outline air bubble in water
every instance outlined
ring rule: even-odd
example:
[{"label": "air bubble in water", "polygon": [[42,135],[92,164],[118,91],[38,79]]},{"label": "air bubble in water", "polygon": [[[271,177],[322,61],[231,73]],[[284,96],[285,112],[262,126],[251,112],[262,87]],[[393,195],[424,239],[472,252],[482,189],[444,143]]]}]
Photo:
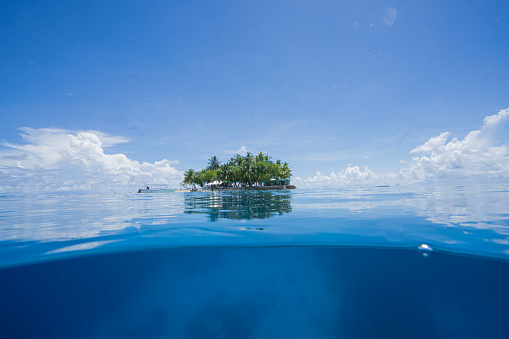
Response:
[{"label": "air bubble in water", "polygon": [[433,250],[429,245],[425,244],[422,244],[418,246],[419,251],[420,250],[427,251],[433,251]]},{"label": "air bubble in water", "polygon": [[429,254],[425,252],[429,252],[433,251],[433,248],[426,244],[422,244],[418,246],[418,250],[423,251],[423,256],[427,257],[428,255]]}]

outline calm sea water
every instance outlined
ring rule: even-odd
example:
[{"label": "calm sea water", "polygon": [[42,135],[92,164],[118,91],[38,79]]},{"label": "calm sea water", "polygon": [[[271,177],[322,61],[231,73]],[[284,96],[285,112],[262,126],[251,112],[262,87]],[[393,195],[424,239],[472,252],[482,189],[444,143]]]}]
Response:
[{"label": "calm sea water", "polygon": [[359,188],[355,189],[147,194],[92,194],[62,193],[41,195],[5,194],[0,197],[0,331],[4,338],[387,338],[509,338],[509,184],[425,185]]}]

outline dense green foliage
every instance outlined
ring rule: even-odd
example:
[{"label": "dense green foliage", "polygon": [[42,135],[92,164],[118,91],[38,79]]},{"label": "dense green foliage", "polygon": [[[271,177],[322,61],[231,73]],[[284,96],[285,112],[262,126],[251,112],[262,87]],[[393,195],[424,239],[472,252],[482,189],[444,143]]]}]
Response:
[{"label": "dense green foliage", "polygon": [[189,169],[185,174],[183,184],[199,185],[203,186],[216,180],[222,182],[224,186],[264,186],[273,183],[281,183],[281,180],[290,179],[291,175],[291,169],[286,161],[283,163],[279,160],[272,162],[271,157],[261,152],[255,156],[248,152],[244,157],[238,154],[234,157],[230,158],[228,162],[221,164],[218,157],[214,156],[209,159],[207,167],[200,171],[196,171]]}]

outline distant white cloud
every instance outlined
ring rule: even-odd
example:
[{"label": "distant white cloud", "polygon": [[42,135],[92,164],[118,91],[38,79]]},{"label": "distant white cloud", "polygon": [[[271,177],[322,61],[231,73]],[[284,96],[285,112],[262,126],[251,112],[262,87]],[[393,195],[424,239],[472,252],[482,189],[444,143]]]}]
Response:
[{"label": "distant white cloud", "polygon": [[389,26],[392,26],[394,23],[396,19],[397,15],[397,10],[394,8],[388,8],[384,11],[384,15],[383,19],[385,24]]},{"label": "distant white cloud", "polygon": [[482,129],[469,132],[462,140],[455,138],[450,139],[450,132],[444,132],[410,151],[413,156],[409,167],[401,170],[402,176],[406,178],[422,179],[448,177],[454,176],[459,177],[478,175],[493,177],[509,177],[509,150],[507,143],[497,144],[496,138],[497,132],[503,125],[509,117],[509,108],[498,112],[497,114],[485,117]]},{"label": "distant white cloud", "polygon": [[66,190],[90,190],[115,189],[119,190],[134,189],[148,183],[165,183],[175,186],[182,180],[182,172],[171,166],[176,161],[162,160],[154,163],[140,162],[130,159],[125,154],[106,154],[105,148],[112,147],[121,143],[130,142],[127,138],[109,135],[98,131],[73,131],[51,128],[34,129],[30,128],[21,128],[24,144],[1,143],[7,149],[0,152],[0,191],[18,189],[26,191],[49,190],[61,189]]},{"label": "distant white cloud", "polygon": [[423,144],[411,150],[411,161],[399,161],[405,167],[400,169],[399,173],[377,173],[366,167],[362,170],[357,166],[350,165],[345,169],[337,173],[333,172],[328,175],[324,175],[319,172],[314,176],[303,179],[299,177],[294,178],[293,182],[300,187],[343,186],[363,184],[374,185],[388,184],[393,185],[400,182],[409,182],[425,180],[433,180],[442,178],[451,179],[461,179],[475,176],[483,178],[509,178],[509,149],[508,144],[509,140],[507,135],[502,135],[505,139],[502,144],[496,140],[502,127],[509,118],[509,108],[501,111],[496,114],[484,117],[482,129],[469,132],[462,140],[455,138],[450,139],[450,131],[431,138]]},{"label": "distant white cloud", "polygon": [[328,175],[324,175],[317,171],[315,176],[303,179],[297,176],[293,181],[293,182],[300,187],[314,187],[337,186],[344,186],[352,184],[365,183],[375,183],[381,178],[367,167],[361,169],[357,166],[348,166],[347,168],[337,173],[333,172]]},{"label": "distant white cloud", "polygon": [[241,154],[245,154],[249,151],[248,150],[246,146],[241,146],[239,150],[238,149],[236,153]]},{"label": "distant white cloud", "polygon": [[226,154],[235,155],[237,154],[244,155],[248,152],[252,152],[245,146],[241,146],[240,149],[239,149],[235,151],[227,150],[223,152]]}]

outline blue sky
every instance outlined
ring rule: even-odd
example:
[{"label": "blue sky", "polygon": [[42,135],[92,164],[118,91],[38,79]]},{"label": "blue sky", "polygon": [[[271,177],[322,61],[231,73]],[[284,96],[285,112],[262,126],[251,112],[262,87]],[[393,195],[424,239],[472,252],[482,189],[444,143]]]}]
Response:
[{"label": "blue sky", "polygon": [[[152,163],[166,159],[177,171],[203,168],[211,154],[225,160],[242,147],[255,152],[263,151],[292,164],[294,175],[304,178],[320,173],[340,172],[351,166],[367,167],[377,173],[397,173],[412,157],[410,151],[445,132],[462,140],[469,132],[483,128],[483,118],[509,107],[509,3],[505,1],[259,1],[112,1],[60,2],[6,1],[0,12],[0,132],[3,173],[8,175],[12,166],[4,159],[13,159],[13,145],[31,144],[18,128],[29,127],[44,139],[43,129],[53,128],[72,135],[82,131],[97,131],[123,140],[103,149],[106,154],[123,154],[131,161]],[[491,139],[491,146],[507,146],[508,127],[501,123],[498,139]]]}]

